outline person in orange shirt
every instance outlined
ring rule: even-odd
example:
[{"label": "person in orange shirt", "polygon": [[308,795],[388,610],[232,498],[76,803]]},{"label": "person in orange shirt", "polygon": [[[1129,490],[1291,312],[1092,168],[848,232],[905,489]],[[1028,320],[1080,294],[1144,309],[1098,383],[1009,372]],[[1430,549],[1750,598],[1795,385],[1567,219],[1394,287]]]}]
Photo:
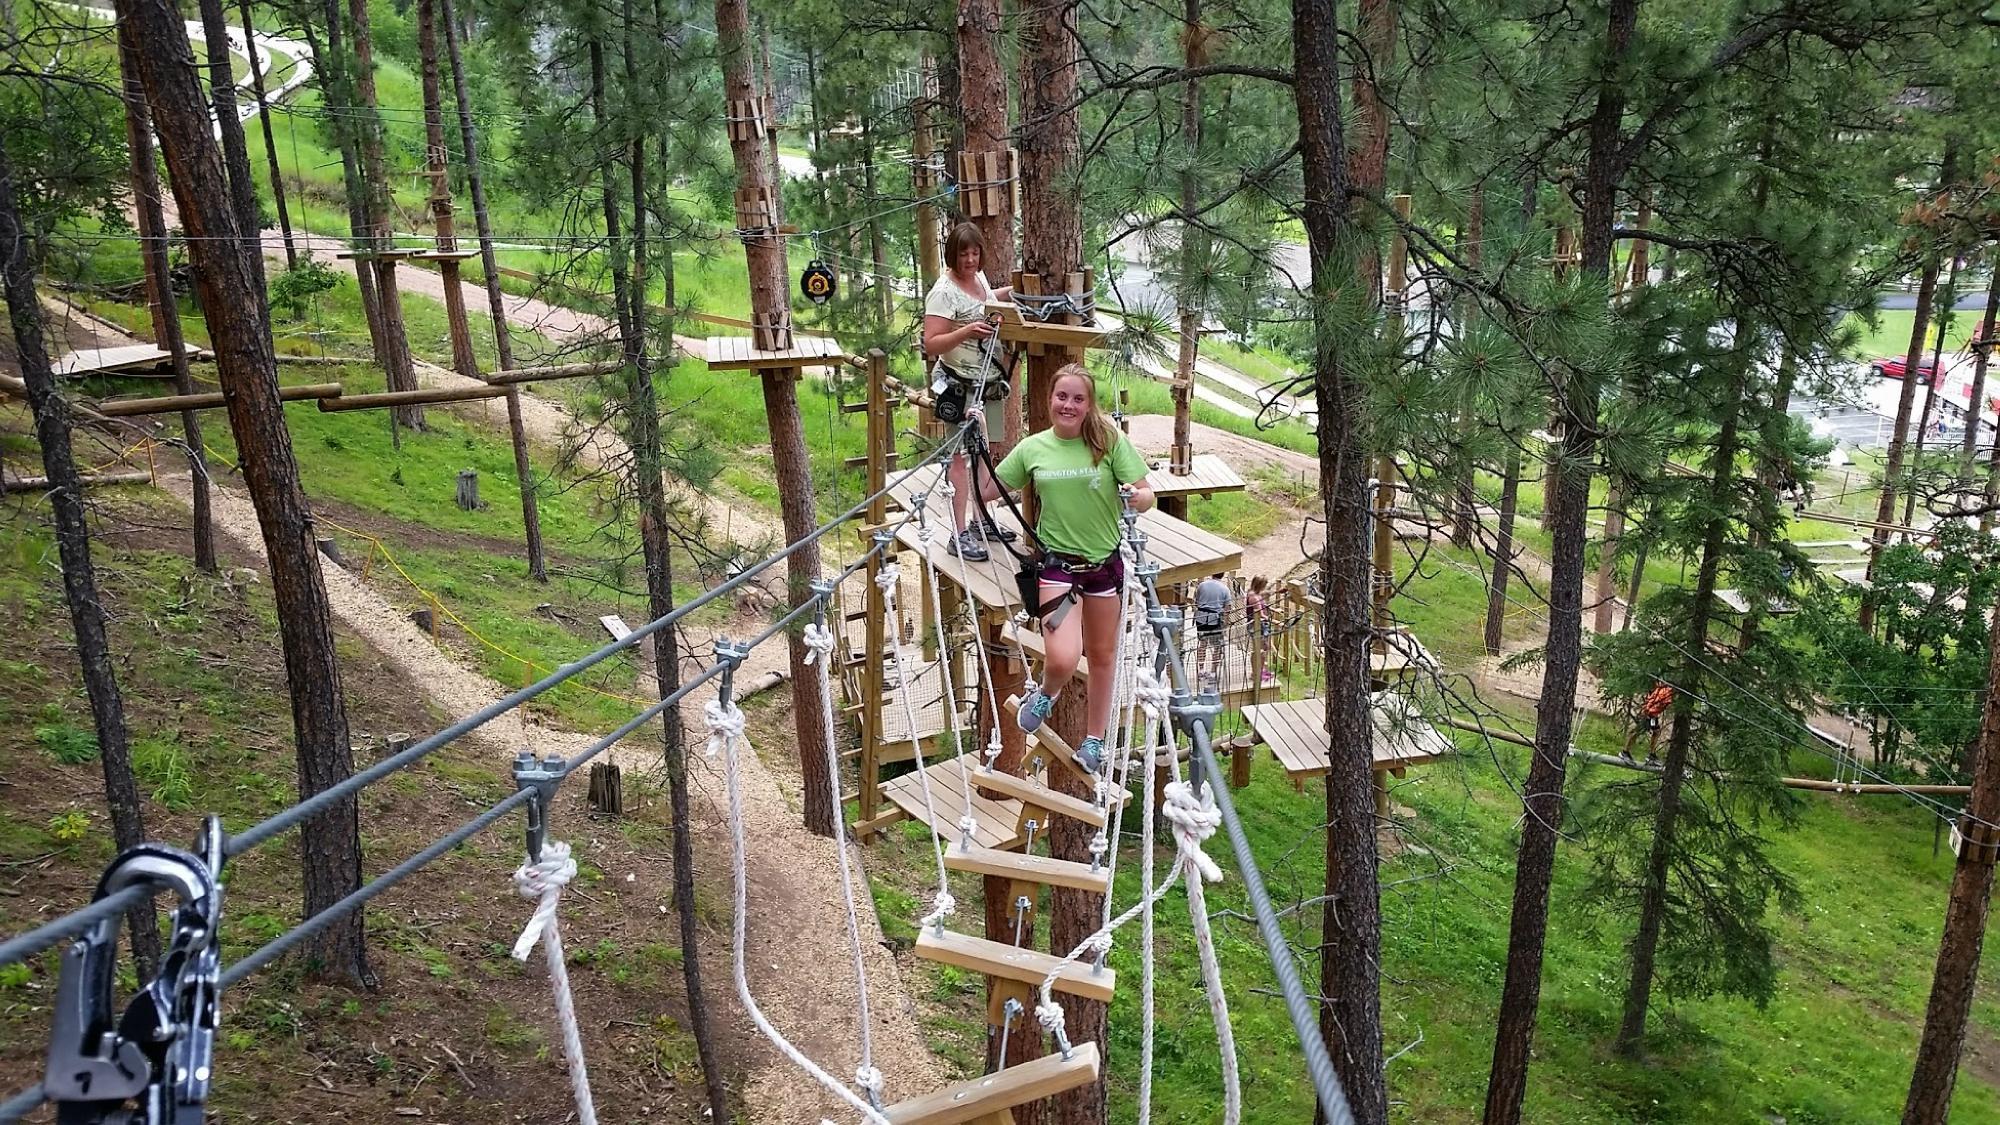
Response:
[{"label": "person in orange shirt", "polygon": [[1662,727],[1662,717],[1673,705],[1675,694],[1673,687],[1659,681],[1641,703],[1639,718],[1628,737],[1622,753],[1625,758],[1630,759],[1632,746],[1642,731],[1648,733],[1649,737],[1646,761],[1650,764],[1655,761],[1658,741]]}]

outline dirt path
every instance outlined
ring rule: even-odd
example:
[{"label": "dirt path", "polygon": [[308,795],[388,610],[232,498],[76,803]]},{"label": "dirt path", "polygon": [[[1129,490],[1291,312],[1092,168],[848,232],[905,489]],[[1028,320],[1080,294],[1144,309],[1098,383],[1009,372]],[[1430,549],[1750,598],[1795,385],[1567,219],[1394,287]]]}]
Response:
[{"label": "dirt path", "polygon": [[[832,842],[805,832],[796,813],[797,797],[754,752],[741,758],[751,904],[746,961],[758,1001],[775,1024],[832,1073],[850,1075],[859,1061],[850,1008],[841,1002],[855,993],[845,942],[845,914]],[[322,567],[331,608],[338,618],[385,657],[403,681],[418,685],[447,714],[469,714],[512,690],[463,666],[439,648],[396,606],[357,577],[338,567]],[[941,1076],[912,1017],[901,975],[864,900],[862,941],[873,997],[873,1031],[878,1061],[888,1078],[892,1097],[907,1097],[940,1085]],[[744,1091],[752,1121],[809,1124],[836,1110],[812,1082],[774,1052],[762,1051]],[[703,688],[681,705],[696,749],[690,756],[690,779],[695,798],[696,836],[713,862],[728,862],[726,790],[720,762],[698,752],[703,706],[714,694]],[[506,760],[524,743],[543,753],[578,754],[594,740],[576,732],[504,716],[471,736]],[[229,487],[214,491],[216,526],[247,552],[262,558],[262,535],[249,499]],[[747,1043],[755,1038],[731,991],[726,938],[714,934],[709,941],[712,1000],[724,1005]],[[785,663],[784,648],[767,645],[753,651],[744,668],[747,679]],[[634,745],[610,749],[611,758],[634,770],[652,770],[655,757]],[[188,504],[188,478],[174,475],[160,481],[168,493]],[[709,637],[690,635],[686,642],[692,651],[704,651]]]}]

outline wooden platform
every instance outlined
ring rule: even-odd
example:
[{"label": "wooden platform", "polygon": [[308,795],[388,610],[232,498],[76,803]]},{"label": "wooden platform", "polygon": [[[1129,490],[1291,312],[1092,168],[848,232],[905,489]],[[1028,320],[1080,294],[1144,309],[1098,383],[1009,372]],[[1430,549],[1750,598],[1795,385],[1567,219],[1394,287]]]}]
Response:
[{"label": "wooden platform", "polygon": [[172,352],[148,344],[79,350],[54,358],[51,362],[53,373],[59,377],[77,378],[101,374],[143,374],[172,365]]},{"label": "wooden platform", "polygon": [[[977,775],[983,761],[980,755],[971,752],[964,756],[930,764],[923,772],[929,775],[933,803],[939,823],[931,824],[919,773],[914,771],[882,784],[882,794],[905,816],[927,825],[950,842],[959,840],[958,820],[964,813],[964,792],[961,759],[965,770]],[[1025,842],[1019,827],[1022,804],[1015,799],[991,800],[974,793],[974,815],[978,825],[972,837],[976,846],[998,850],[1011,850]]]},{"label": "wooden platform", "polygon": [[[1259,739],[1269,746],[1282,766],[1296,779],[1323,775],[1328,771],[1330,739],[1324,725],[1324,700],[1315,698],[1246,707],[1243,712]],[[1456,746],[1416,713],[1406,696],[1390,691],[1373,693],[1371,706],[1373,770],[1380,773],[1428,763],[1453,752]]]},{"label": "wooden platform", "polygon": [[407,256],[412,260],[421,261],[464,261],[481,256],[478,249],[461,249],[448,251],[440,250],[425,250]]},{"label": "wooden platform", "polygon": [[391,247],[382,249],[350,250],[336,252],[335,257],[339,260],[368,261],[372,260],[397,261],[420,257],[436,251],[420,247]]},{"label": "wooden platform", "polygon": [[829,337],[807,336],[794,332],[792,348],[775,351],[755,350],[750,337],[740,336],[707,337],[704,343],[707,366],[712,370],[753,370],[832,366],[844,362],[846,353],[838,341]]},{"label": "wooden platform", "polygon": [[1167,468],[1164,462],[1155,465],[1147,477],[1156,497],[1166,497],[1190,495],[1208,495],[1245,490],[1246,482],[1233,468],[1217,454],[1197,454],[1191,460],[1188,474],[1176,475]]},{"label": "wooden platform", "polygon": [[[1148,537],[1147,559],[1162,566],[1158,581],[1164,584],[1185,582],[1241,568],[1242,552],[1238,545],[1155,510],[1140,514],[1137,527]],[[1015,559],[999,544],[990,545],[988,562],[964,562],[966,589],[983,608],[1004,610],[1010,614],[1022,605],[1014,584]],[[891,489],[891,499],[906,510],[917,494],[934,488],[945,469],[938,464],[907,475],[911,478]],[[941,575],[958,584],[961,561],[948,552],[946,535],[936,535],[929,552]],[[900,526],[896,535],[904,547],[913,551],[921,549],[917,528],[911,522]],[[1000,525],[1017,531],[1021,530],[1004,503],[996,501],[988,509]],[[926,512],[949,523],[948,510],[940,491],[933,491]]]},{"label": "wooden platform", "polygon": [[[1281,693],[1279,684],[1274,680],[1262,685],[1253,684],[1253,653],[1239,642],[1225,637],[1219,684],[1211,684],[1208,679],[1202,679],[1199,687],[1215,686],[1224,710],[1236,710],[1252,704],[1277,700]],[[1046,658],[1045,639],[1038,630],[1019,627],[1010,621],[1005,628],[1005,636],[1036,660],[1038,666]],[[1184,634],[1181,650],[1182,664],[1191,678],[1198,678],[1197,659],[1200,651],[1196,633],[1190,626]],[[1277,637],[1270,638],[1266,654],[1266,670],[1276,669]],[[1089,671],[1088,657],[1079,657],[1075,676],[1087,679]]]}]

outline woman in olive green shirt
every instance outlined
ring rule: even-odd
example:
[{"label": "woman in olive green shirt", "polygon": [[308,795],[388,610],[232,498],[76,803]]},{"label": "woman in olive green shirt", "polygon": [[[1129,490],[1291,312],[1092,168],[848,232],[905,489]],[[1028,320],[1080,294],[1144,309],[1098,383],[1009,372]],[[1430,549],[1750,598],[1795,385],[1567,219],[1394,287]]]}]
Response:
[{"label": "woman in olive green shirt", "polygon": [[[998,465],[995,477],[980,480],[981,503],[999,498],[1003,487],[1019,489],[1031,484],[1039,506],[1034,534],[1043,548],[1039,616],[1053,616],[1052,626],[1045,624],[1046,657],[1042,683],[1022,704],[1018,717],[1023,730],[1039,728],[1074,673],[1081,654],[1087,654],[1098,673],[1088,680],[1086,739],[1078,748],[1078,758],[1093,771],[1099,768],[1111,712],[1125,571],[1120,553],[1123,505],[1128,499],[1136,512],[1151,509],[1155,497],[1146,482],[1147,467],[1128,438],[1098,411],[1094,380],[1080,363],[1061,368],[1050,386],[1050,427],[1021,440]],[[1069,601],[1081,602],[1075,613],[1060,608]]]}]

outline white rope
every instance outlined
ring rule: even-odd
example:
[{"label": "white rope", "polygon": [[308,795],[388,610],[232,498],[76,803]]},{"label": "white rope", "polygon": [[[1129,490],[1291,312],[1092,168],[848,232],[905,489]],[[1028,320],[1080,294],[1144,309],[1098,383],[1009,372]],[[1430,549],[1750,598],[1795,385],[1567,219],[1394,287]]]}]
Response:
[{"label": "white rope", "polygon": [[839,791],[840,779],[831,675],[832,655],[836,645],[834,631],[822,623],[809,623],[804,630],[804,642],[808,650],[807,663],[818,667],[828,785],[834,810],[834,844],[837,854],[857,990],[860,1057],[855,1084],[866,1092],[871,1106],[882,1104],[883,1073],[872,1065],[872,1022],[868,983],[851,864]]},{"label": "white rope", "polygon": [[[920,925],[938,925],[955,912],[956,903],[949,890],[942,840],[936,829],[938,818],[909,687],[907,670],[899,642],[892,645],[895,654],[896,694],[904,712],[916,771],[920,783],[937,871],[937,889],[932,912],[920,920]],[[883,594],[885,620],[894,620],[896,616],[896,598],[900,580],[900,568],[895,562],[888,562],[873,579]],[[916,511],[921,514],[927,501],[921,494],[916,502]],[[919,535],[920,541],[929,528],[920,523]]]},{"label": "white rope", "polygon": [[[958,712],[958,700],[951,672],[950,641],[946,631],[941,597],[932,597],[932,624],[938,655],[937,663],[943,699],[942,705],[953,747],[959,750],[957,757],[963,792],[963,808],[958,825],[963,845],[973,846],[977,821],[974,802],[975,787],[962,740],[962,728]],[[938,570],[926,544],[921,551],[926,577],[933,591],[941,589]],[[920,541],[931,534],[931,527],[919,512]],[[946,497],[951,496],[950,483],[946,481]],[[911,731],[913,737],[917,734],[913,723]]]},{"label": "white rope", "polygon": [[[1156,1028],[1155,998],[1156,984],[1155,944],[1155,912],[1149,909],[1143,913],[1141,928],[1141,994],[1142,1036],[1136,1121],[1141,1125],[1147,1125],[1150,1119]],[[1155,818],[1153,777],[1157,768],[1153,755],[1155,740],[1151,733],[1157,723],[1157,713],[1150,707],[1146,709],[1148,729],[1142,761],[1141,897],[1143,901],[1152,901],[1155,888],[1154,824]],[[1135,668],[1134,680],[1143,682],[1148,673],[1146,668]]]},{"label": "white rope", "polygon": [[731,829],[734,912],[732,928],[733,975],[738,996],[756,1028],[794,1064],[864,1116],[871,1125],[889,1125],[887,1118],[792,1045],[768,1020],[752,995],[747,978],[745,951],[747,924],[747,850],[739,773],[742,713],[734,704],[718,699],[708,705],[711,746],[719,743],[724,759]]},{"label": "white rope", "polygon": [[536,943],[543,945],[558,1019],[561,1027],[565,1059],[581,1125],[596,1125],[597,1120],[561,941],[557,913],[561,892],[578,870],[567,843],[547,841],[543,844],[540,861],[525,860],[513,876],[517,894],[537,902],[536,908],[511,953],[516,960],[525,962]]}]

